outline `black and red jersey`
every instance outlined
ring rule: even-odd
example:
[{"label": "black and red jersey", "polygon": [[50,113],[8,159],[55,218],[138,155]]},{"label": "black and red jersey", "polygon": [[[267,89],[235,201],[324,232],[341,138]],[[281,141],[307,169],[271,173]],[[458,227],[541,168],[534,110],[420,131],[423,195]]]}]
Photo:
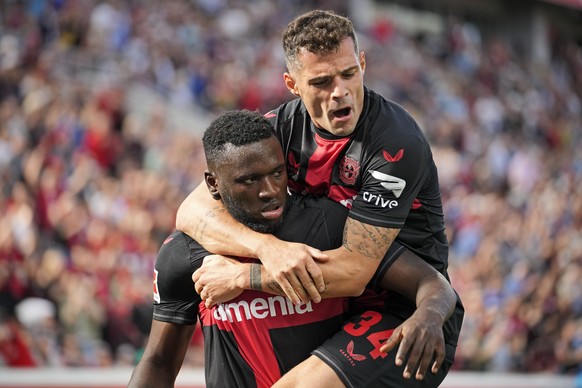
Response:
[{"label": "black and red jersey", "polygon": [[266,117],[270,119],[281,142],[285,153],[291,189],[298,192],[327,196],[349,208],[351,218],[372,225],[400,229],[399,242],[428,261],[440,271],[446,270],[448,250],[437,171],[429,144],[416,122],[401,106],[384,98],[366,88],[363,112],[353,133],[349,136],[339,137],[315,127],[300,99],[293,100],[268,113]]},{"label": "black and red jersey", "polygon": [[[195,324],[197,320],[201,322],[204,340],[206,386],[211,387],[270,387],[286,372],[309,356],[311,352],[340,329],[347,303],[345,298],[324,299],[318,304],[312,302],[296,307],[287,298],[256,291],[246,291],[231,301],[207,309],[194,289],[191,277],[193,272],[202,265],[203,258],[210,254],[183,232],[174,232],[165,242],[159,252],[155,266],[154,301],[154,319],[179,324]],[[295,195],[290,201],[284,222],[277,235],[282,240],[303,242],[320,249],[332,249],[341,245],[341,238],[346,212],[340,205],[330,200],[323,201]]]},{"label": "black and red jersey", "polygon": [[[390,228],[401,228],[397,241],[422,258],[447,277],[448,257],[448,247],[437,171],[429,144],[418,124],[404,108],[366,88],[362,114],[353,133],[347,136],[335,136],[315,126],[301,100],[297,98],[264,115],[271,121],[282,144],[286,159],[289,178],[289,187],[296,192],[327,196],[350,209],[348,216],[363,223]],[[459,300],[457,318],[447,323],[448,340],[455,345],[462,318],[462,306]],[[406,315],[415,309],[413,304],[402,301],[402,307],[407,306]]]}]

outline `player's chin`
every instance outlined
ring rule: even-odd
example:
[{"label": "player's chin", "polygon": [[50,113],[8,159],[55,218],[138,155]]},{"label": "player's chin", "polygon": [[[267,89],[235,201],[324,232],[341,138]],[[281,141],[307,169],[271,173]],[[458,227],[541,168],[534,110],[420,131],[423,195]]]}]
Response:
[{"label": "player's chin", "polygon": [[282,223],[284,217],[280,217],[275,219],[270,219],[262,218],[258,220],[253,221],[249,226],[254,230],[261,233],[275,233],[278,229]]},{"label": "player's chin", "polygon": [[356,123],[351,121],[340,121],[334,120],[330,123],[330,127],[332,128],[331,134],[332,133],[337,136],[346,136],[352,134],[355,128]]}]

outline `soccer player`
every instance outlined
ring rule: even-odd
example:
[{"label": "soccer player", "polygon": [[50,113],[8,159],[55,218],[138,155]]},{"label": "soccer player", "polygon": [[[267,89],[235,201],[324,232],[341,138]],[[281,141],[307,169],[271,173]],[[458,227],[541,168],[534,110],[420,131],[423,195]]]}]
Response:
[{"label": "soccer player", "polygon": [[[197,189],[185,201],[178,212],[177,227],[195,238],[211,252],[259,258],[270,275],[295,304],[310,298],[317,302],[330,280],[324,285],[320,270],[312,258],[337,262],[348,260],[359,264],[345,283],[346,287],[363,289],[377,269],[384,271],[392,263],[385,254],[395,239],[409,250],[422,258],[448,279],[448,250],[437,171],[429,144],[414,119],[399,105],[382,97],[364,86],[363,77],[366,67],[365,53],[359,50],[357,37],[350,20],[331,12],[315,10],[299,16],[289,24],[282,37],[287,69],[283,79],[289,90],[299,98],[283,105],[267,114],[284,149],[290,188],[296,192],[329,197],[350,209],[345,225],[342,247],[323,253],[306,245],[286,243],[268,234],[258,234],[225,216],[203,190]],[[439,363],[426,362],[439,352],[432,344],[446,342],[446,362],[442,365],[445,375],[452,363],[464,312],[459,298],[452,316],[425,309],[421,310],[398,294],[389,293],[380,321],[368,320],[366,335],[385,332],[383,323],[388,322],[395,332],[380,349],[387,351],[398,345],[398,351],[390,352],[381,369],[384,386],[398,386],[414,376],[430,388],[439,382],[425,380],[429,366],[433,374],[439,372]],[[330,371],[335,372],[336,382],[349,386],[364,386],[371,382],[361,373],[362,381],[345,376],[345,370],[352,368],[351,362],[338,351],[317,351],[304,364],[327,378]],[[361,316],[354,318],[353,325],[363,325]],[[385,341],[375,335],[375,346]],[[345,339],[340,337],[329,342],[341,343]],[[208,214],[216,215],[209,223]],[[290,372],[283,380],[295,376]],[[343,329],[338,335],[347,335]]]},{"label": "soccer player", "polygon": [[[201,322],[204,338],[206,383],[208,387],[270,387],[286,372],[304,359],[331,335],[340,329],[346,300],[342,298],[329,298],[317,304],[311,302],[295,306],[286,298],[259,291],[261,281],[242,266],[223,267],[223,273],[228,273],[227,280],[236,284],[237,290],[229,295],[230,302],[210,306],[202,302],[202,297],[192,292],[192,274],[205,260],[213,258],[200,245],[182,232],[174,232],[161,247],[155,266],[154,287],[154,314],[151,332],[144,354],[130,380],[129,387],[172,387],[181,366],[197,321]],[[246,111],[226,112],[210,125],[203,138],[208,167],[204,177],[210,194],[217,200],[221,200],[229,214],[252,229],[262,233],[276,233],[280,238],[306,242],[323,250],[340,246],[342,228],[348,210],[327,198],[311,198],[297,195],[287,198],[286,189],[287,179],[282,149],[268,121],[259,114]],[[436,271],[417,257],[409,261],[398,262],[392,267],[413,272],[415,292],[429,294],[434,291],[429,284]],[[324,269],[325,276],[334,279],[335,274]],[[330,286],[330,293],[344,292],[334,289],[335,285]],[[417,266],[409,266],[415,259]],[[406,293],[407,285],[400,290]]]},{"label": "soccer player", "polygon": [[[342,315],[345,310],[345,300],[340,298],[328,299],[319,304],[311,303],[295,306],[286,298],[257,291],[249,291],[233,296],[231,302],[207,308],[193,289],[191,276],[209,253],[190,237],[180,232],[174,232],[162,245],[156,261],[154,275],[154,311],[151,332],[144,354],[130,380],[129,387],[172,387],[181,366],[198,318],[201,323],[204,337],[206,382],[208,387],[270,386],[286,371],[309,356],[310,352],[341,327]],[[308,210],[300,210],[296,203],[287,204],[287,179],[282,151],[269,123],[261,114],[245,111],[233,111],[224,114],[211,123],[204,135],[203,143],[209,169],[205,173],[205,181],[212,196],[221,200],[229,214],[252,229],[262,233],[277,233],[280,238],[297,238],[326,250],[341,245],[341,230],[333,224],[333,211],[323,218],[321,211],[324,206],[336,206],[331,202],[325,205],[297,197]],[[289,221],[282,225],[283,214],[288,206],[286,217]]]}]

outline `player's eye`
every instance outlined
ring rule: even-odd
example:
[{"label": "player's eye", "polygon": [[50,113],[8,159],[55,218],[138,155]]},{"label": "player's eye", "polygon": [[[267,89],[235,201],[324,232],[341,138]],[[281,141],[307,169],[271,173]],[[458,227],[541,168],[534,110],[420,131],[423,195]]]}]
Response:
[{"label": "player's eye", "polygon": [[329,79],[317,79],[319,80],[312,81],[311,84],[312,86],[317,87],[323,87],[329,84]]},{"label": "player's eye", "polygon": [[349,72],[344,73],[343,72],[342,77],[346,79],[350,79],[354,77],[356,73],[356,71],[351,71]]}]

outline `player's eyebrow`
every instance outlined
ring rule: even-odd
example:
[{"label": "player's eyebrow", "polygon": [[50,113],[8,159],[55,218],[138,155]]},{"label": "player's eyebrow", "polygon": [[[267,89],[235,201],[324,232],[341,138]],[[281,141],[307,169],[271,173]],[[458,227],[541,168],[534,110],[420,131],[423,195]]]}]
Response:
[{"label": "player's eyebrow", "polygon": [[[315,76],[307,81],[309,84],[321,82],[326,81],[333,77],[336,74],[323,74],[325,75]],[[342,70],[338,74],[343,74],[358,70],[358,65],[354,65]]]},{"label": "player's eyebrow", "polygon": [[285,168],[285,163],[281,163],[276,166],[270,171],[266,173],[256,172],[246,174],[238,176],[235,179],[236,182],[242,182],[248,179],[254,179],[258,178],[278,172],[283,171]]}]

